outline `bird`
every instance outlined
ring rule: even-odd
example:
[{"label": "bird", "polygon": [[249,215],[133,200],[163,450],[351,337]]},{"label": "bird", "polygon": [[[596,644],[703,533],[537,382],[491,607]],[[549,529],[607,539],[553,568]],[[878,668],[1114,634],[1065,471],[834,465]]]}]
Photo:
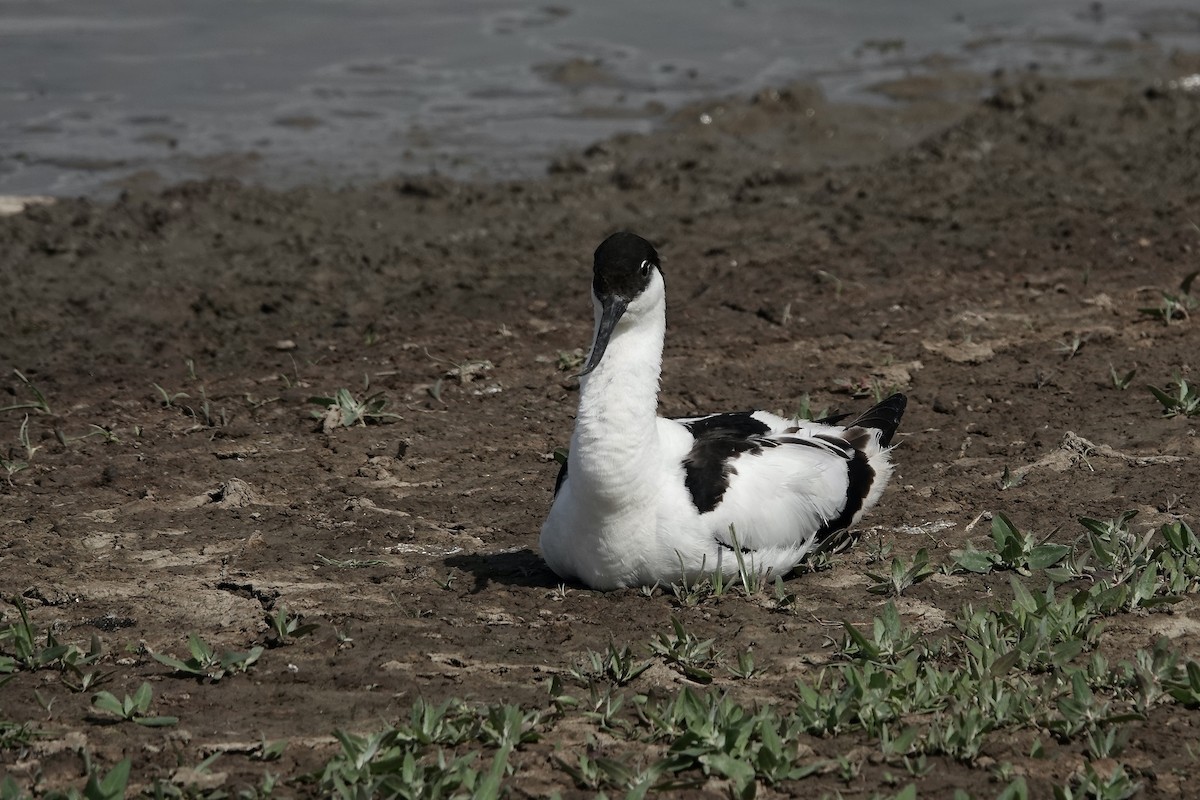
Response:
[{"label": "bird", "polygon": [[592,283],[594,324],[591,348],[579,376],[579,405],[567,455],[558,473],[551,506],[538,539],[544,561],[561,578],[599,590],[665,585],[720,573],[729,577],[741,570],[784,577],[813,549],[856,523],[880,499],[893,472],[890,445],[906,406],[906,396],[896,393],[847,422],[847,414],[816,421],[789,419],[764,411],[728,412],[676,419],[657,416],[666,322],[665,282],[660,257],[651,242],[627,230],[609,235],[595,250]]}]

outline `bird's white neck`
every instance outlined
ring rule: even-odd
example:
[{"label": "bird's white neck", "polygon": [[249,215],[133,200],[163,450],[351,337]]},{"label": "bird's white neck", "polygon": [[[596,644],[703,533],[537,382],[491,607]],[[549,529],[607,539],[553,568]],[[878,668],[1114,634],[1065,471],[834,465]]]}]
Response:
[{"label": "bird's white neck", "polygon": [[569,472],[574,489],[585,491],[601,504],[611,504],[618,510],[643,499],[643,495],[655,488],[643,480],[648,471],[644,465],[655,465],[659,457],[657,430],[657,403],[665,329],[665,304],[659,291],[658,297],[648,296],[645,308],[631,307],[614,331],[602,360],[591,373],[581,378],[579,407],[570,449]]}]

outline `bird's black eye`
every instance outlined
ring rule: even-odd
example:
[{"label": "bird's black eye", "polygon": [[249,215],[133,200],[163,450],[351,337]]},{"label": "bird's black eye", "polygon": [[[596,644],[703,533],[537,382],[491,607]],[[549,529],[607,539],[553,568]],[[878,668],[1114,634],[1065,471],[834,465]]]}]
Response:
[{"label": "bird's black eye", "polygon": [[648,260],[642,260],[640,267],[640,272],[643,278],[649,277],[652,267],[652,263]]}]

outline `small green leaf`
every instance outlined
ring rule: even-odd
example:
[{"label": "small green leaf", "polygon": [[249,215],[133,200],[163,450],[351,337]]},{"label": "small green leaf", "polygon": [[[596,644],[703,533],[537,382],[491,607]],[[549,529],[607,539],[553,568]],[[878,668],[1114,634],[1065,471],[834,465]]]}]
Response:
[{"label": "small green leaf", "polygon": [[1014,577],[1009,579],[1015,596],[1014,601],[1015,605],[1032,614],[1037,611],[1037,602],[1032,595],[1019,580]]},{"label": "small green leaf", "polygon": [[753,782],[755,774],[753,766],[746,762],[722,752],[714,752],[700,756],[700,762],[714,772],[733,781],[735,785],[743,785]]},{"label": "small green leaf", "polygon": [[1028,787],[1024,777],[1018,776],[1001,794],[997,796],[997,800],[1028,800],[1029,796]]},{"label": "small green leaf", "polygon": [[189,664],[167,655],[155,653],[150,653],[155,660],[177,672],[194,675],[204,675],[203,671],[197,669]]},{"label": "small green leaf", "polygon": [[152,717],[136,717],[133,721],[138,724],[147,727],[163,727],[176,725],[178,722],[178,718],[171,716],[156,716]]},{"label": "small green leaf", "polygon": [[1053,566],[1063,559],[1071,550],[1070,546],[1058,544],[1045,543],[1033,547],[1028,556],[1029,568],[1041,570]]},{"label": "small green leaf", "polygon": [[958,550],[952,550],[950,554],[956,565],[970,572],[981,574],[986,574],[992,571],[997,561],[996,554],[976,549],[972,546],[966,549]]},{"label": "small green leaf", "polygon": [[1002,548],[1009,542],[1023,538],[1019,533],[1018,530],[1008,517],[1001,512],[996,512],[993,517],[992,524],[992,537],[998,548]]},{"label": "small green leaf", "polygon": [[92,697],[92,704],[95,708],[115,714],[124,717],[125,713],[122,702],[116,696],[109,692],[105,691],[100,691]]},{"label": "small green leaf", "polygon": [[125,759],[116,764],[102,779],[98,777],[96,771],[89,774],[88,780],[83,792],[84,800],[120,800],[124,798],[129,776],[131,765],[130,759]]},{"label": "small green leaf", "polygon": [[686,677],[698,683],[706,685],[713,681],[713,676],[711,672],[698,667],[680,662],[676,662],[683,672]]},{"label": "small green leaf", "polygon": [[132,697],[132,704],[134,709],[139,712],[145,712],[149,707],[152,697],[152,690],[148,682],[143,682]]},{"label": "small green leaf", "polygon": [[996,659],[992,664],[988,671],[988,675],[993,678],[998,678],[1007,674],[1020,660],[1022,655],[1022,651],[1018,649],[1013,649]]},{"label": "small green leaf", "polygon": [[190,633],[188,640],[188,647],[193,657],[202,667],[212,663],[214,656],[214,652],[211,646],[203,640],[198,637],[195,633]]}]

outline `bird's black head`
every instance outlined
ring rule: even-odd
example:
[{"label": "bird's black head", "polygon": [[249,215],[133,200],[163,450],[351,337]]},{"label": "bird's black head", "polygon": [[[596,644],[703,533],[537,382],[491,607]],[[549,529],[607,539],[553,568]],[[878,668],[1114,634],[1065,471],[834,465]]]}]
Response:
[{"label": "bird's black head", "polygon": [[650,243],[636,234],[626,231],[621,231],[611,235],[600,244],[594,253],[594,268],[593,289],[597,297],[602,299],[607,296],[619,296],[630,302],[649,285],[654,268],[661,269],[658,253]]},{"label": "bird's black head", "polygon": [[594,255],[593,291],[600,308],[596,333],[591,352],[580,375],[588,375],[599,364],[618,323],[627,309],[650,285],[656,271],[661,274],[659,255],[648,241],[630,232],[622,231],[611,235],[600,244]]}]

